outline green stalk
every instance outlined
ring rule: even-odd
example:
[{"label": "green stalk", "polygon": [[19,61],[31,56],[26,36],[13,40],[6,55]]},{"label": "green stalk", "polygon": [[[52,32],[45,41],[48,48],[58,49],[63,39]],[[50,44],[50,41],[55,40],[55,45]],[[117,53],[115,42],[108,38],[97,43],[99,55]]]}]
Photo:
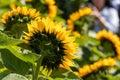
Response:
[{"label": "green stalk", "polygon": [[45,56],[41,56],[37,62],[37,64],[35,72],[34,79],[32,80],[38,80],[38,77],[40,69],[41,64],[44,57]]},{"label": "green stalk", "polygon": [[35,72],[34,74],[35,68],[34,70],[35,66],[33,63],[32,68],[32,80],[34,80],[35,76],[34,77]]}]

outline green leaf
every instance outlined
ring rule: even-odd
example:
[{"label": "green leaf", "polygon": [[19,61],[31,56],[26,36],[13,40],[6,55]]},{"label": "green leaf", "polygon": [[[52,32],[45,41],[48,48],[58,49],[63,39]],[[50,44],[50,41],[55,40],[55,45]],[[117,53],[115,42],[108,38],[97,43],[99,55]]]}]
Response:
[{"label": "green leaf", "polygon": [[12,73],[8,75],[1,80],[29,80],[27,78],[21,75],[13,73]]},{"label": "green leaf", "polygon": [[20,59],[26,62],[34,63],[39,57],[39,56],[34,53],[29,53],[23,54],[17,51],[17,50],[15,46],[10,46],[6,48],[9,49],[13,55],[14,55]]},{"label": "green leaf", "polygon": [[74,79],[77,80],[81,80],[81,78],[80,78],[72,72],[70,72],[67,74],[67,78],[70,80]]},{"label": "green leaf", "polygon": [[[10,54],[15,56],[25,62],[34,63],[37,59],[38,61],[39,55],[34,54],[36,53],[31,53],[29,52],[24,54],[19,51],[20,48],[16,46],[4,46],[4,49],[10,50],[9,51]],[[3,55],[5,52],[2,52]],[[1,51],[1,50],[0,49],[0,51]]]},{"label": "green leaf", "polygon": [[97,45],[101,43],[95,38],[88,36],[84,36],[84,38],[86,41],[88,43],[92,45]]},{"label": "green leaf", "polygon": [[8,75],[9,73],[10,75],[10,71],[8,70],[3,70],[2,72],[0,68],[0,80],[2,80],[2,78]]},{"label": "green leaf", "polygon": [[16,45],[24,42],[22,41],[17,39],[13,39],[9,38],[6,34],[0,33],[0,48],[4,47],[3,48],[5,47],[3,46],[11,46]]},{"label": "green leaf", "polygon": [[3,63],[0,58],[0,80],[4,77],[10,73],[10,71],[6,68],[5,67],[3,64]]},{"label": "green leaf", "polygon": [[[9,38],[6,34],[0,33],[0,49],[8,49],[10,53],[17,57],[18,58],[26,62],[34,63],[39,57],[38,55],[30,53],[31,52],[24,54],[20,53],[20,49],[22,48],[15,46],[21,43],[23,43],[23,41],[15,39],[13,39]],[[3,53],[4,53],[4,52],[3,51]]]},{"label": "green leaf", "polygon": [[68,70],[61,68],[62,69],[53,70],[53,71],[50,76],[53,78],[59,77],[60,78],[65,78],[66,74],[68,71]]},{"label": "green leaf", "polygon": [[56,80],[81,80],[81,78],[80,78],[74,74],[74,73],[62,68],[62,69],[53,70],[52,74],[50,76]]},{"label": "green leaf", "polygon": [[10,70],[17,73],[24,75],[29,71],[30,66],[31,65],[19,59],[15,56],[7,49],[2,49],[0,50],[2,54],[1,55],[4,65]]},{"label": "green leaf", "polygon": [[32,63],[33,63],[39,59],[39,55],[38,55],[34,53],[26,53],[28,54],[23,54],[23,57],[25,57],[25,61]]},{"label": "green leaf", "polygon": [[12,0],[8,0],[6,1],[0,0],[0,5],[1,3],[0,7],[4,7],[10,5],[8,4],[12,3]]},{"label": "green leaf", "polygon": [[55,19],[56,21],[60,22],[64,22],[66,21],[62,18],[58,16],[56,16]]},{"label": "green leaf", "polygon": [[2,62],[1,57],[0,58],[0,69],[4,68],[4,66]]},{"label": "green leaf", "polygon": [[98,55],[99,56],[104,58],[106,56],[104,54],[95,47],[91,47],[92,52]]},{"label": "green leaf", "polygon": [[108,75],[110,74],[106,75],[107,79],[110,80],[119,80],[120,78],[119,74],[118,76]]},{"label": "green leaf", "polygon": [[79,38],[76,38],[75,42],[76,42],[81,46],[89,44],[94,45],[92,46],[99,45],[101,43],[96,39],[92,37],[86,35]]},{"label": "green leaf", "polygon": [[77,37],[75,41],[77,43],[81,46],[83,46],[85,43],[86,42],[82,39],[84,38],[79,38]]}]

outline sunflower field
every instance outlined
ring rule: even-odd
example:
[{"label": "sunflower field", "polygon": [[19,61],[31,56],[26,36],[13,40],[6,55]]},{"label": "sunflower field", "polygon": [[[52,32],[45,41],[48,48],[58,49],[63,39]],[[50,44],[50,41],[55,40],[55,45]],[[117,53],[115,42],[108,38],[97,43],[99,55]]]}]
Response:
[{"label": "sunflower field", "polygon": [[94,17],[90,14],[92,13],[92,9],[86,6],[87,0],[0,0],[0,80],[120,80],[120,38],[115,34],[110,31],[102,30],[96,34],[93,29]]}]

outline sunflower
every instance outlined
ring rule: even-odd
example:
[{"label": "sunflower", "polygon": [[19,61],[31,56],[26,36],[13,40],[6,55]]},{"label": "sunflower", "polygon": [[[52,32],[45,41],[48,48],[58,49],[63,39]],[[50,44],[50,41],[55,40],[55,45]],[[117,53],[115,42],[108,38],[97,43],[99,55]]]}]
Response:
[{"label": "sunflower", "polygon": [[110,67],[108,66],[112,67],[116,64],[116,60],[113,58],[112,58],[108,57],[110,58],[100,60],[90,65],[85,65],[81,68],[80,68],[77,70],[79,71],[74,73],[80,77],[83,77],[93,72],[94,71],[99,69],[103,67]]},{"label": "sunflower", "polygon": [[52,5],[55,4],[55,0],[45,0],[45,1],[48,5]]},{"label": "sunflower", "polygon": [[101,31],[97,33],[96,37],[99,41],[100,39],[102,44],[102,40],[104,40],[104,39],[109,41],[109,43],[110,41],[113,46],[115,50],[117,56],[120,60],[120,42],[119,38],[115,33],[114,35],[111,31],[101,30]]},{"label": "sunflower", "polygon": [[48,15],[53,18],[54,17],[56,16],[57,12],[57,6],[56,5],[52,5],[47,8],[49,8],[49,12]]},{"label": "sunflower", "polygon": [[33,20],[37,20],[40,19],[40,13],[35,11],[37,10],[36,9],[32,9],[31,7],[31,9],[27,9],[27,7],[18,7],[16,8],[12,8],[12,10],[8,12],[3,15],[1,21],[5,26],[4,32],[10,36],[14,37],[15,38],[20,39],[23,32],[23,31],[27,31],[27,23],[28,23]]},{"label": "sunflower", "polygon": [[66,31],[66,28],[62,28],[62,24],[56,23],[51,20],[48,18],[44,18],[38,21],[39,22],[35,21],[31,22],[31,24],[28,24],[28,28],[29,32],[28,30],[29,33],[25,33],[24,37],[23,37],[25,41],[32,49],[35,53],[41,55],[45,55],[44,59],[43,57],[42,66],[43,66],[48,69],[50,70],[51,69],[55,69],[59,67],[60,67],[70,70],[70,66],[74,66],[74,64],[72,60],[73,59],[77,58],[76,57],[74,54],[76,53],[78,45],[75,43],[72,42],[75,40],[75,37],[69,36],[70,32],[71,31]]},{"label": "sunflower", "polygon": [[[74,28],[75,30],[74,25],[74,23],[75,21],[80,19],[81,17],[91,14],[92,10],[91,8],[86,7],[82,9],[79,9],[79,10],[75,12],[70,15],[68,21],[67,19],[68,29],[69,29],[73,31],[75,31]],[[78,36],[77,35],[77,37],[78,37]]]},{"label": "sunflower", "polygon": [[56,16],[57,12],[57,6],[55,4],[55,0],[45,0],[46,4],[47,3],[49,11],[48,15],[52,18],[54,18]]},{"label": "sunflower", "polygon": [[31,7],[31,9],[27,9],[27,7],[16,7],[18,8],[13,8],[12,10],[8,12],[3,15],[1,20],[3,24],[10,25],[18,22],[21,23],[27,23],[31,21],[31,20],[35,20],[39,18],[40,14],[39,12],[36,12],[36,9],[32,9]]}]

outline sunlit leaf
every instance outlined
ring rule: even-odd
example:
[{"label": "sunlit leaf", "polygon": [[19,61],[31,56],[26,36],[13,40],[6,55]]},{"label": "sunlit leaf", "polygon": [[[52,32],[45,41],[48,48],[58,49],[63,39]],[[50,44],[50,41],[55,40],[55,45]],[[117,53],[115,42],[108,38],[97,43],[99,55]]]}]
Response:
[{"label": "sunlit leaf", "polygon": [[23,41],[16,39],[12,39],[10,38],[6,35],[2,33],[0,33],[0,48],[4,47],[5,46],[11,46],[16,45],[22,43],[23,43]]},{"label": "sunlit leaf", "polygon": [[18,52],[18,49],[17,51],[16,46],[7,46],[6,48],[14,55],[18,58],[26,62],[34,63],[39,57],[38,55],[31,53],[21,54],[23,53]]},{"label": "sunlit leaf", "polygon": [[10,70],[17,73],[24,75],[29,71],[30,66],[31,65],[19,59],[15,56],[7,49],[2,49],[0,50],[2,54],[1,54],[4,65]]}]

